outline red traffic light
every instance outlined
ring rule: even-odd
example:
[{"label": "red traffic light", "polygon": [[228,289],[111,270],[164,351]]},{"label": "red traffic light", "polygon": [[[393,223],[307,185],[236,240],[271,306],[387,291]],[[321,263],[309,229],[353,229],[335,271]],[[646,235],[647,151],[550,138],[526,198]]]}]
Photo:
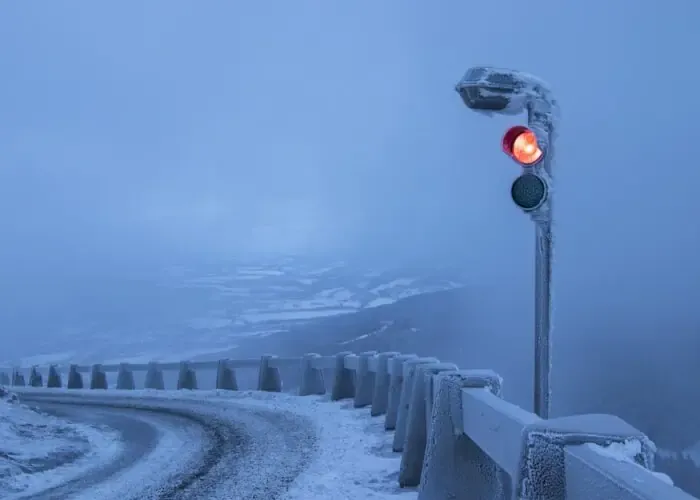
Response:
[{"label": "red traffic light", "polygon": [[544,157],[544,153],[538,145],[536,134],[527,127],[519,125],[510,128],[505,134],[502,141],[502,145],[504,152],[516,161],[523,166],[532,166],[538,163]]}]

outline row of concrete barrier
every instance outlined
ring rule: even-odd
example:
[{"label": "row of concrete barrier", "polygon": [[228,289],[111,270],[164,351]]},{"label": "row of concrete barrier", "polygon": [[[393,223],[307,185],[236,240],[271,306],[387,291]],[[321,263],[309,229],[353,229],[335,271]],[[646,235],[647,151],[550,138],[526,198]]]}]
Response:
[{"label": "row of concrete barrier", "polygon": [[[144,389],[164,390],[163,370],[178,370],[177,389],[198,389],[196,370],[216,370],[216,389],[237,391],[236,369],[258,368],[258,391],[282,392],[281,368],[300,366],[301,376],[298,392],[299,396],[320,395],[327,393],[325,372],[331,372],[330,400],[352,399],[355,408],[369,407],[371,417],[384,416],[384,429],[393,432],[393,450],[402,454],[398,480],[401,488],[418,487],[420,500],[468,499],[607,500],[691,500],[695,498],[653,474],[655,446],[642,433],[614,415],[590,414],[544,420],[501,399],[502,379],[491,370],[460,370],[456,365],[429,358],[392,352],[354,354],[345,351],[334,356],[306,355],[302,359],[265,356],[258,359],[168,363],[50,366],[46,374],[46,388],[63,388],[63,373],[67,374],[66,388],[84,388],[83,374],[90,373],[90,389],[108,389],[107,373],[116,373],[116,389],[135,390],[134,371],[146,371]],[[42,368],[32,367],[27,385],[22,370],[0,373],[0,384],[44,386]],[[626,457],[609,451],[620,444],[635,452]]]}]

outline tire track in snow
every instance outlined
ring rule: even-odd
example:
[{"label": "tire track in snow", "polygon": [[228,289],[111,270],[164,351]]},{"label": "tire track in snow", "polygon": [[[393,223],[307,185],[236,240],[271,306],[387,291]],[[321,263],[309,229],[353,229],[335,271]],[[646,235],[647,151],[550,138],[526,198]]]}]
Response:
[{"label": "tire track in snow", "polygon": [[[185,422],[200,435],[195,446],[190,447],[188,459],[164,455],[156,460],[163,465],[156,477],[148,477],[139,470],[144,467],[156,471],[148,454],[143,455],[134,463],[114,468],[106,474],[98,471],[84,479],[62,485],[66,495],[36,496],[31,498],[58,498],[95,499],[174,500],[230,498],[272,500],[282,496],[294,480],[305,469],[316,452],[316,429],[308,419],[277,409],[253,409],[232,401],[222,402],[192,399],[144,398],[57,393],[51,394],[25,393],[25,399],[49,401],[74,408],[93,407],[105,412],[118,412],[130,411],[139,418],[172,426],[173,419]],[[151,452],[156,448],[162,445],[150,445]]]}]

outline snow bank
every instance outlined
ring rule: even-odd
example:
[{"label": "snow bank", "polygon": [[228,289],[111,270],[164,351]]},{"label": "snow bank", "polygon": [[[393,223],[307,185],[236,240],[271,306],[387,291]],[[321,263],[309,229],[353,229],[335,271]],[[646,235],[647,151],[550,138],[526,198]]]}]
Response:
[{"label": "snow bank", "polygon": [[109,430],[74,424],[36,411],[6,397],[1,397],[0,402],[0,498],[8,500],[50,487],[79,476],[87,469],[98,466],[108,460],[122,449],[115,433]]}]

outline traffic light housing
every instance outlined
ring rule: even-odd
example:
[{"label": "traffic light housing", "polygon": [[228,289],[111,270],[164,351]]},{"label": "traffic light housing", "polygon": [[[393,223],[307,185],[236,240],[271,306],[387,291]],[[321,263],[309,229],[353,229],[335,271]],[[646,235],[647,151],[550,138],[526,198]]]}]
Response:
[{"label": "traffic light housing", "polygon": [[541,207],[548,198],[549,190],[547,183],[541,176],[528,172],[526,172],[516,178],[511,187],[511,196],[516,205],[524,211],[529,212],[533,211]]},{"label": "traffic light housing", "polygon": [[535,133],[527,127],[518,125],[510,128],[504,135],[502,145],[504,152],[517,162],[523,166],[533,166],[539,163],[544,157],[544,153],[540,147]]},{"label": "traffic light housing", "polygon": [[512,159],[521,166],[523,170],[520,176],[516,178],[511,187],[511,196],[515,204],[525,212],[532,212],[538,209],[547,201],[549,193],[549,185],[542,171],[541,165],[546,156],[546,150],[538,139],[536,133],[526,126],[516,125],[507,130],[503,137],[502,144],[503,151]]}]

